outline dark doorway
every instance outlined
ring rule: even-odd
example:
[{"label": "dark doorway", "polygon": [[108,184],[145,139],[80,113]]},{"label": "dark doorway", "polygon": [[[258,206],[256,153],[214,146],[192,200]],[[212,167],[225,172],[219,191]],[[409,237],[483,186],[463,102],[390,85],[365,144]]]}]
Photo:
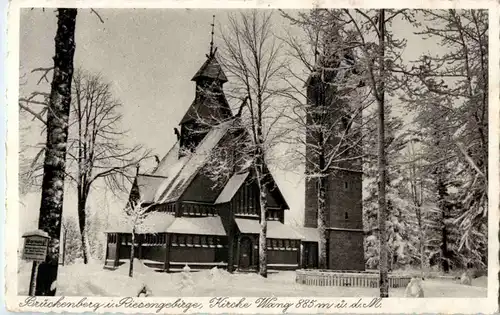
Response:
[{"label": "dark doorway", "polygon": [[241,238],[240,243],[239,267],[243,269],[247,269],[250,267],[252,260],[252,242],[250,238],[245,236]]},{"label": "dark doorway", "polygon": [[304,242],[304,250],[303,254],[304,264],[304,268],[308,269],[317,268],[318,266],[318,243],[314,242]]}]

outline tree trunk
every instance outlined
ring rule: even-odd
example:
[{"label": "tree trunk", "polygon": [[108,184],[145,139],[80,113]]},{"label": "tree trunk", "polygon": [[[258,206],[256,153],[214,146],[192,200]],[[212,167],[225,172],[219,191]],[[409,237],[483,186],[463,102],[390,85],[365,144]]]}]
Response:
[{"label": "tree trunk", "polygon": [[63,250],[62,261],[62,265],[65,265],[66,254],[67,234],[67,229],[64,229],[63,236]]},{"label": "tree trunk", "polygon": [[[84,191],[78,194],[78,216],[80,235],[81,235],[82,251],[83,260],[84,264],[88,263],[90,255],[90,247],[87,233],[86,222],[87,217],[86,214],[86,207],[87,195]],[[78,188],[79,192],[81,189],[79,186]]]},{"label": "tree trunk", "polygon": [[135,228],[133,228],[131,235],[131,245],[130,256],[129,273],[129,277],[133,277],[133,270],[135,251]]},{"label": "tree trunk", "polygon": [[55,41],[54,72],[51,87],[49,106],[47,113],[47,138],[45,154],[39,222],[38,227],[49,234],[51,238],[47,257],[45,262],[41,263],[36,281],[36,296],[55,296],[56,288],[52,285],[57,279],[57,275],[59,259],[59,244],[62,216],[68,130],[68,123],[71,99],[71,87],[73,71],[73,60],[75,48],[74,38],[77,9],[58,9],[58,24]]},{"label": "tree trunk", "polygon": [[440,248],[441,254],[441,267],[444,273],[449,273],[448,248],[448,231],[446,222],[448,209],[447,200],[446,201],[447,193],[447,189],[446,185],[443,180],[441,172],[436,173],[438,177],[437,181],[438,199],[438,206],[441,212],[441,244]]},{"label": "tree trunk", "polygon": [[319,239],[318,254],[319,256],[318,265],[320,269],[328,269],[328,242],[327,223],[326,200],[326,175],[318,177],[318,225]]},{"label": "tree trunk", "polygon": [[266,217],[267,213],[267,197],[266,199],[267,194],[266,187],[262,180],[262,176],[263,175],[259,176],[261,182],[259,186],[260,186],[260,192],[259,197],[261,214],[260,219],[260,225],[261,227],[259,237],[259,275],[267,279],[267,221]]},{"label": "tree trunk", "polygon": [[385,146],[385,119],[384,115],[385,91],[384,81],[385,71],[385,10],[380,8],[378,17],[379,25],[379,51],[380,81],[379,90],[377,99],[378,109],[378,168],[379,172],[378,187],[378,203],[379,211],[378,216],[380,249],[379,266],[379,278],[380,297],[384,298],[389,296],[388,279],[388,255],[386,228],[387,213],[386,204],[386,169]]},{"label": "tree trunk", "polygon": [[423,227],[422,220],[422,211],[420,206],[419,205],[416,211],[417,211],[417,220],[419,232],[419,247],[421,266],[421,274],[423,278],[425,270],[426,269],[425,248],[425,244]]},{"label": "tree trunk", "polygon": [[228,240],[228,264],[227,269],[229,273],[233,273],[234,271],[234,242],[235,232],[233,228],[231,226]]}]

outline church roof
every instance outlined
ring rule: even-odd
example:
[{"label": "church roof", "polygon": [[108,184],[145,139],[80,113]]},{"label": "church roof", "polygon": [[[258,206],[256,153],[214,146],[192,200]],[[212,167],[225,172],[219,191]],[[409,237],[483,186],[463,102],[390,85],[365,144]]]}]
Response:
[{"label": "church roof", "polygon": [[232,117],[232,112],[225,96],[222,91],[220,92],[211,94],[210,96],[201,94],[203,93],[198,94],[186,113],[181,120],[180,125],[191,120],[196,120],[202,118],[206,120],[205,122],[210,122],[212,119],[216,121],[223,121]]},{"label": "church roof", "polygon": [[161,203],[176,201],[182,194],[205,163],[212,151],[228,131],[233,124],[233,119],[213,127],[204,138],[200,144],[193,153],[190,153],[177,159],[170,164],[158,169],[156,175],[160,175],[165,177],[155,190],[154,202]]},{"label": "church roof", "polygon": [[165,177],[150,175],[142,174],[138,174],[136,178],[137,178],[137,184],[139,192],[140,198],[144,203],[150,203],[154,201],[154,196],[157,188],[165,178]]},{"label": "church roof", "polygon": [[[163,212],[157,212],[155,211],[146,216],[146,217],[142,223],[136,226],[136,232],[140,234],[145,233],[159,233],[166,232],[168,228],[177,218],[171,214]],[[123,215],[112,221],[112,225],[106,229],[106,232],[111,233],[131,233],[133,225],[132,219],[124,215]]]},{"label": "church roof", "polygon": [[234,196],[249,175],[249,171],[245,173],[241,174],[234,174],[229,180],[226,184],[222,191],[215,202],[215,204],[219,204],[229,202]]},{"label": "church roof", "polygon": [[195,81],[202,77],[218,80],[224,83],[228,81],[227,77],[223,71],[221,66],[215,56],[215,53],[208,58],[192,79],[192,81]]},{"label": "church roof", "polygon": [[[271,239],[301,239],[304,237],[298,233],[291,227],[278,221],[267,221],[267,237]],[[234,218],[240,232],[247,234],[259,234],[261,228],[259,220],[255,219],[245,218]]]},{"label": "church roof", "polygon": [[220,216],[215,216],[211,217],[180,217],[176,218],[170,226],[166,230],[166,232],[171,233],[191,234],[200,235],[210,235],[225,236],[227,235],[221,220]]}]

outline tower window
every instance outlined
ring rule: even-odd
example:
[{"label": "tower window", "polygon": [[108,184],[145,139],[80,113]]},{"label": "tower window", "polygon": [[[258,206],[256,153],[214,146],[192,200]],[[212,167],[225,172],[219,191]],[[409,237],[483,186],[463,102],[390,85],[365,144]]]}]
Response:
[{"label": "tower window", "polygon": [[345,216],[344,214],[345,220],[348,220],[348,212],[345,212]]},{"label": "tower window", "polygon": [[344,189],[347,190],[349,189],[349,183],[346,181],[344,181]]}]

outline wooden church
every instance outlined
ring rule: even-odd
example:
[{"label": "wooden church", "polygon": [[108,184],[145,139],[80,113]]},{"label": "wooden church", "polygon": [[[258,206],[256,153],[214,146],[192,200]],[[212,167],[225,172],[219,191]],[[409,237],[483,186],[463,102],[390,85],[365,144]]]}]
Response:
[{"label": "wooden church", "polygon": [[[241,165],[228,170],[224,180],[215,183],[208,170],[211,157],[231,143],[238,142],[235,138],[242,132],[238,114],[234,116],[223,92],[223,86],[228,80],[217,59],[212,45],[206,61],[192,79],[197,86],[194,100],[175,130],[177,141],[151,174],[137,174],[130,193],[130,201],[142,200],[143,204],[150,206],[150,212],[145,221],[137,230],[134,247],[135,256],[147,266],[163,272],[180,271],[186,264],[193,270],[217,267],[233,270],[257,270],[260,223],[259,191],[251,167]],[[318,245],[319,235],[313,220],[315,211],[310,188],[307,187],[305,217],[306,227],[298,228],[285,224],[285,216],[289,206],[271,175],[268,185],[267,241],[268,269],[281,269],[316,268],[318,260]],[[359,242],[362,250],[362,241],[358,221],[361,217],[361,190],[359,173],[349,177],[353,191],[347,199],[340,200],[344,210],[349,212],[354,223],[338,222],[337,216],[331,215],[332,225],[331,236],[339,241],[330,241],[332,251],[331,260],[341,256],[359,258],[359,246],[350,246],[354,242]],[[115,268],[130,259],[132,227],[123,224],[117,224],[107,230],[106,268]],[[343,262],[338,266],[344,269],[359,269],[360,263],[355,263],[351,268]],[[349,202],[359,197],[348,210]],[[353,248],[354,254],[345,251]],[[343,185],[344,178],[337,183]],[[330,202],[335,203],[335,195]]]}]

